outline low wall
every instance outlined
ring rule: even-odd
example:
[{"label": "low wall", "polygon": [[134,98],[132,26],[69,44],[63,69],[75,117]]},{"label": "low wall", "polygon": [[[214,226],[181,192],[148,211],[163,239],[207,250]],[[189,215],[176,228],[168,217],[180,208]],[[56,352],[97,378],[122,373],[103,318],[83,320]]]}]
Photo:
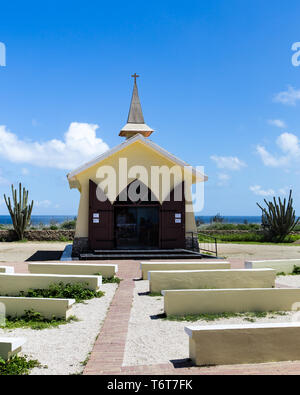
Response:
[{"label": "low wall", "polygon": [[14,267],[10,266],[0,266],[0,273],[14,273]]},{"label": "low wall", "polygon": [[[75,230],[52,230],[29,230],[25,231],[24,237],[29,241],[57,241],[74,240]],[[18,240],[17,236],[14,230],[0,230],[0,242],[3,241],[10,242]]]},{"label": "low wall", "polygon": [[75,301],[74,299],[67,299],[45,298],[37,298],[15,297],[8,297],[0,296],[0,304],[3,304],[5,306],[6,316],[16,317],[20,317],[24,315],[26,310],[33,310],[40,313],[46,318],[51,319],[54,315],[56,318],[67,319],[71,314],[71,308]]},{"label": "low wall", "polygon": [[36,262],[32,263],[28,263],[28,269],[30,273],[58,274],[62,274],[81,275],[94,275],[97,273],[99,273],[105,278],[113,277],[118,270],[118,266],[114,264],[107,264],[71,263],[39,263]]},{"label": "low wall", "polygon": [[5,337],[0,337],[0,358],[6,360],[17,354],[17,353],[21,351],[22,347],[26,342],[25,338]]},{"label": "low wall", "polygon": [[225,289],[211,290],[207,289],[197,290],[170,290],[162,291],[164,298],[164,310],[167,315],[175,315],[180,316],[188,314],[203,314],[210,313],[214,314],[228,312],[232,313],[253,312],[286,311],[290,311],[296,309],[294,304],[298,302],[300,308],[300,289],[268,288],[262,288],[260,289]]},{"label": "low wall", "polygon": [[148,279],[148,272],[157,270],[161,271],[178,270],[202,270],[225,269],[230,269],[230,263],[226,261],[208,261],[208,262],[201,260],[202,261],[186,262],[141,262],[140,267],[141,265],[142,277],[145,281]]},{"label": "low wall", "polygon": [[86,283],[88,289],[94,290],[98,290],[102,283],[102,276],[91,276],[59,275],[37,274],[23,274],[17,273],[13,274],[7,273],[9,274],[0,274],[0,296],[16,296],[22,291],[26,292],[29,289],[43,289],[48,288],[50,284],[63,282],[64,284],[71,283]]},{"label": "low wall", "polygon": [[294,265],[299,266],[300,266],[300,259],[284,259],[280,260],[270,260],[250,261],[246,261],[245,264],[245,268],[247,269],[264,268],[271,268],[277,271],[275,272],[277,273],[282,273],[289,274],[293,272],[294,266]]},{"label": "low wall", "polygon": [[298,346],[300,333],[300,322],[287,322],[289,323],[226,325],[198,326],[186,326],[185,330],[189,337],[189,357],[197,366],[206,365],[220,365],[260,363],[271,362],[300,360],[300,350]]},{"label": "low wall", "polygon": [[276,271],[270,269],[232,269],[228,270],[200,270],[178,271],[152,271],[148,272],[150,283],[150,292],[161,292],[162,290],[177,289],[217,289],[240,288],[271,288],[275,286]]}]

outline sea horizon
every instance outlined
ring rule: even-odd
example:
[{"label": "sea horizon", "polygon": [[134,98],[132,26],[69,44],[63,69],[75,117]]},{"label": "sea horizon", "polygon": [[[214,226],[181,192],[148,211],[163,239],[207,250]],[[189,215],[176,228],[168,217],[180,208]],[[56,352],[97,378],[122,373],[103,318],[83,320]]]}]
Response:
[{"label": "sea horizon", "polygon": [[[76,217],[76,215],[31,215],[31,225],[41,225],[60,224],[66,221],[74,220]],[[241,224],[246,223],[244,222],[251,223],[261,223],[261,216],[252,216],[244,215],[240,216],[230,215],[221,215],[224,223]],[[209,224],[215,216],[213,215],[209,216],[195,215],[196,220],[199,220],[205,224]],[[11,225],[12,221],[10,215],[0,215],[0,225]]]}]

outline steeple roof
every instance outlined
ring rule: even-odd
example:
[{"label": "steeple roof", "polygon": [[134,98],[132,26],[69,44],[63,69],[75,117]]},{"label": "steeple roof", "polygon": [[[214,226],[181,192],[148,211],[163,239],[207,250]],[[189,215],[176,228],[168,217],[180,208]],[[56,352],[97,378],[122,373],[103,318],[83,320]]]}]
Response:
[{"label": "steeple roof", "polygon": [[149,127],[149,126],[145,124],[141,106],[137,87],[136,78],[140,76],[135,73],[132,77],[134,78],[134,84],[131,102],[128,116],[127,123],[122,129],[119,134],[119,135],[124,137],[129,138],[139,133],[146,137],[150,136],[154,130]]},{"label": "steeple roof", "polygon": [[140,102],[137,85],[136,83],[136,79],[135,78],[131,102],[128,117],[127,123],[142,124],[144,124],[144,119]]}]

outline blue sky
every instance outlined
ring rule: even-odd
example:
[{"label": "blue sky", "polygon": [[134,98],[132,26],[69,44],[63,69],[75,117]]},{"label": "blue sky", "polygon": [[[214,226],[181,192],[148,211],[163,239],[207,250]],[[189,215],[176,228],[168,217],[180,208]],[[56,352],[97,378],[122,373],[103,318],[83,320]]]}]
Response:
[{"label": "blue sky", "polygon": [[[292,44],[300,41],[299,13],[300,1],[265,0],[157,1],[106,2],[108,1],[86,1],[6,2],[1,4],[0,40],[7,47],[6,67],[0,67],[0,167],[0,196],[9,191],[10,184],[22,181],[30,191],[30,195],[36,202],[33,214],[76,214],[79,200],[79,191],[68,189],[66,162],[70,167],[120,143],[119,131],[126,122],[132,89],[131,73],[139,72],[139,91],[146,123],[157,131],[150,138],[167,150],[193,165],[204,165],[209,179],[205,187],[205,206],[202,215],[260,215],[255,203],[273,195],[284,195],[292,186],[296,209],[300,212],[300,144],[299,140],[300,68],[292,65]],[[0,215],[8,212],[1,200]]]}]

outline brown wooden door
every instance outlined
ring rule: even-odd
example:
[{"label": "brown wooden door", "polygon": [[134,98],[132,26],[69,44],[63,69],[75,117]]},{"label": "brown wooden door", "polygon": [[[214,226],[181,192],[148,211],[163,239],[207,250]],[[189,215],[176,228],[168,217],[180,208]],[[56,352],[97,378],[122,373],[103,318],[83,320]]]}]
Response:
[{"label": "brown wooden door", "polygon": [[[185,207],[184,186],[184,182],[175,187],[171,192],[168,199],[167,199],[162,203],[160,217],[160,247],[166,249],[181,248],[185,248]],[[179,201],[175,201],[176,197],[176,192],[177,188],[181,188],[181,193],[182,199]]]},{"label": "brown wooden door", "polygon": [[97,185],[93,181],[89,180],[89,246],[91,250],[104,249],[110,249],[114,248],[114,215],[113,206],[108,199],[103,202],[98,200],[96,193],[97,189]]}]

